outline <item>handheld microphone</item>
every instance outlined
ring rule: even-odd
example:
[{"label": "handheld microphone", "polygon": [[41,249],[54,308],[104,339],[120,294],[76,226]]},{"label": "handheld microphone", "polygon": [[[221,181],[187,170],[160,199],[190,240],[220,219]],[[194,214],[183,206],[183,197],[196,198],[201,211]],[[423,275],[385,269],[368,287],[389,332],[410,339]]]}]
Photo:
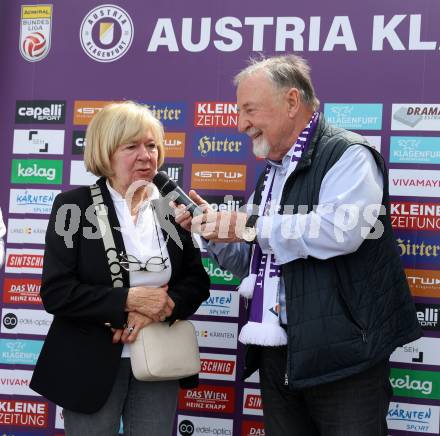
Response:
[{"label": "handheld microphone", "polygon": [[154,177],[152,181],[158,189],[160,193],[163,197],[169,196],[170,200],[173,200],[177,205],[183,204],[193,217],[199,215],[203,214],[202,209],[193,202],[178,185],[174,181],[170,179],[167,173],[163,171],[159,171]]}]

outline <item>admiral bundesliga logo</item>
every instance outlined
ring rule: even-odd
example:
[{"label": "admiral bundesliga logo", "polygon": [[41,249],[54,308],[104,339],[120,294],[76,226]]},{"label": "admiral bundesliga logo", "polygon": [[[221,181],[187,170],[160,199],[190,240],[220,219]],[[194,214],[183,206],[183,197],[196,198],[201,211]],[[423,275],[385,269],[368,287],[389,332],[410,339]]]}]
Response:
[{"label": "admiral bundesliga logo", "polygon": [[21,10],[21,16],[20,37],[19,46],[20,52],[23,58],[28,61],[33,62],[39,61],[46,57],[49,52],[51,45],[52,8],[52,5],[22,5]]},{"label": "admiral bundesliga logo", "polygon": [[95,8],[88,13],[83,19],[80,30],[80,39],[82,47],[86,54],[95,61],[102,62],[112,62],[122,57],[129,49],[133,40],[134,30],[132,20],[126,11],[118,6],[107,4]]}]

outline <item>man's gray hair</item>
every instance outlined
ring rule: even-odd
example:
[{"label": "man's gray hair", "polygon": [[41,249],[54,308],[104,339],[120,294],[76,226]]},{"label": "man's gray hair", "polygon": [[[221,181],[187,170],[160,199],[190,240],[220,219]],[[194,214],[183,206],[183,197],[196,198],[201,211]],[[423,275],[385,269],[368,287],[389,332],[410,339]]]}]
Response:
[{"label": "man's gray hair", "polygon": [[251,58],[248,66],[236,75],[233,81],[235,86],[238,86],[242,80],[260,71],[264,72],[276,88],[280,90],[295,88],[300,91],[303,102],[314,110],[318,109],[320,103],[315,94],[310,75],[310,66],[306,60],[296,55],[287,55],[268,58]]}]

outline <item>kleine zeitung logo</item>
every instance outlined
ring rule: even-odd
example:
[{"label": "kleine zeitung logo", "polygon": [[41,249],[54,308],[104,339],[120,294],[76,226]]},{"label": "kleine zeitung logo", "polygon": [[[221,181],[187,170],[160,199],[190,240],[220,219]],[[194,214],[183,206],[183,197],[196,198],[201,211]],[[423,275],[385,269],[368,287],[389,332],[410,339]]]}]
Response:
[{"label": "kleine zeitung logo", "polygon": [[236,128],[238,124],[238,105],[234,102],[196,102],[195,106],[194,127],[219,127]]},{"label": "kleine zeitung logo", "polygon": [[[48,402],[43,402],[19,400],[6,399],[4,400],[0,400],[0,425],[4,425],[33,428],[46,428],[48,425]],[[18,435],[22,433],[14,432],[14,435]]]}]

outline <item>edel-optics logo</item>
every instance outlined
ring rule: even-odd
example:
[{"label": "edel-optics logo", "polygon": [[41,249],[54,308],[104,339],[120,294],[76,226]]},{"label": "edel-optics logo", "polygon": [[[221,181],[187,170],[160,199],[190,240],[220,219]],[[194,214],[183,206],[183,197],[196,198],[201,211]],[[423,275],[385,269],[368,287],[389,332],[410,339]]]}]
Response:
[{"label": "edel-optics logo", "polygon": [[86,54],[95,61],[102,62],[112,62],[122,57],[129,49],[133,40],[134,30],[133,24],[131,18],[125,10],[116,5],[106,4],[97,7],[90,11],[83,19],[80,30],[80,39],[82,47]]}]

